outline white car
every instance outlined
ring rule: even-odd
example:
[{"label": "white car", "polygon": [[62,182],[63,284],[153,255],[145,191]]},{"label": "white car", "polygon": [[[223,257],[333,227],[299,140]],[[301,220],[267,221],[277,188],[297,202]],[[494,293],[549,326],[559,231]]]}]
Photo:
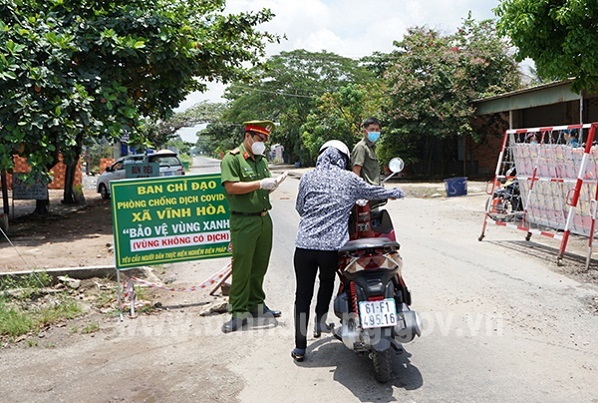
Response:
[{"label": "white car", "polygon": [[160,176],[176,176],[185,174],[184,168],[176,153],[169,150],[161,150],[151,154],[139,154],[129,155],[119,158],[100,175],[97,180],[97,192],[100,193],[103,199],[110,199],[110,181],[117,180],[125,178],[125,164],[147,162],[154,162],[159,163],[160,168]]}]

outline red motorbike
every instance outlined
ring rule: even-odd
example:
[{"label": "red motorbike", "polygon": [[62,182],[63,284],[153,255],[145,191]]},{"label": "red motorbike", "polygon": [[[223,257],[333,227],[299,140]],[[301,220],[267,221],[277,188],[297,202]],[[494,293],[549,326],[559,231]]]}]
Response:
[{"label": "red motorbike", "polygon": [[[350,349],[361,354],[368,354],[373,362],[375,379],[382,383],[387,382],[392,377],[392,349],[401,352],[401,343],[406,343],[421,335],[421,327],[419,315],[409,308],[411,301],[411,295],[402,275],[403,261],[399,253],[400,244],[396,242],[393,224],[387,210],[378,208],[387,203],[383,201],[358,203],[351,225],[351,240],[340,249],[338,274],[341,282],[337,296],[334,302],[334,312],[341,322],[340,327],[333,334]],[[390,161],[390,168],[394,174],[403,170],[404,162],[397,158]]]}]

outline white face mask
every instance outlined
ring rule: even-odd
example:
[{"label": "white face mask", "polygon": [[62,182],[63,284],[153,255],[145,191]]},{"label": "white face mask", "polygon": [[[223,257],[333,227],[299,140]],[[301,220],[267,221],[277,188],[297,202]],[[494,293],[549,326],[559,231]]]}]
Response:
[{"label": "white face mask", "polygon": [[266,147],[265,148],[265,144],[262,142],[253,142],[252,146],[251,147],[252,153],[255,155],[263,155],[264,152]]}]

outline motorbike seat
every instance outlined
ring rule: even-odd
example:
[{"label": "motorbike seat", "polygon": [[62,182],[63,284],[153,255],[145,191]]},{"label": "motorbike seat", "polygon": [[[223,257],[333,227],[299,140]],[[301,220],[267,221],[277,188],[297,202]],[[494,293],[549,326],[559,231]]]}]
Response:
[{"label": "motorbike seat", "polygon": [[365,238],[350,240],[339,249],[339,253],[348,252],[359,250],[368,249],[385,248],[400,249],[400,244],[387,238],[383,237],[376,237],[374,238]]}]

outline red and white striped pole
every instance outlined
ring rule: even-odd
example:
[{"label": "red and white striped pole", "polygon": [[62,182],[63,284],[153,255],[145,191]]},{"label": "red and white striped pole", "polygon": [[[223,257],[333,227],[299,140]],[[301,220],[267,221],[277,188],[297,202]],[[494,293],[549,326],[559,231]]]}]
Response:
[{"label": "red and white striped pole", "polygon": [[570,228],[574,218],[578,203],[584,176],[588,162],[593,141],[598,123],[592,123],[585,146],[584,153],[580,166],[573,196],[567,219],[560,247],[559,255],[557,259],[559,264],[564,256],[564,255],[570,232]]},{"label": "red and white striped pole", "polygon": [[[501,149],[497,163],[491,192],[490,191],[490,196],[492,199],[500,171],[500,170],[504,157],[508,135],[508,131],[505,131],[503,137]],[[484,237],[487,224],[488,214],[487,210],[485,213],[483,225],[482,232],[477,241],[482,241]],[[493,203],[489,203],[489,207],[490,209]]]}]

